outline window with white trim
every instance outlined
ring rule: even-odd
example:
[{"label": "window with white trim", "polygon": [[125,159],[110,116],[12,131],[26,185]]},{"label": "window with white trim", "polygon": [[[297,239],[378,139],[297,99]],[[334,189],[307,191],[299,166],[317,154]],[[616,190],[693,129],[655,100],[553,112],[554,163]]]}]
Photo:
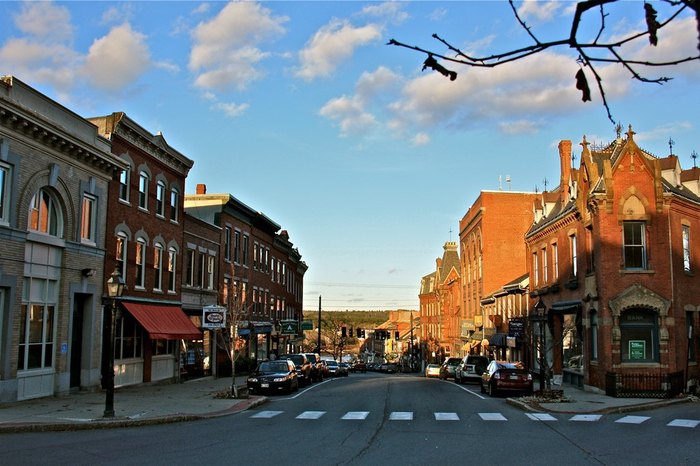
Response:
[{"label": "window with white trim", "polygon": [[249,247],[249,236],[246,234],[243,235],[242,265],[246,266],[248,265]]},{"label": "window with white trim", "polygon": [[545,246],[543,249],[542,247],[542,265],[543,279],[543,283],[547,283],[548,281],[548,263],[547,250]]},{"label": "window with white trim", "polygon": [[30,205],[28,227],[31,230],[47,234],[52,236],[63,237],[63,223],[62,214],[53,195],[43,188],[31,198]]},{"label": "window with white trim", "polygon": [[118,322],[116,326],[115,339],[115,360],[143,358],[143,334],[140,326],[132,316],[128,313],[123,313],[122,318]]},{"label": "window with white trim", "polygon": [[154,270],[154,290],[162,291],[163,265],[163,246],[159,243],[155,243],[154,248],[153,268]]},{"label": "window with white trim", "polygon": [[659,358],[658,345],[659,341],[658,320],[658,315],[656,312],[642,308],[634,308],[629,310],[622,312],[619,319],[620,335],[620,346],[622,362],[631,362],[635,363],[646,362],[658,362]]},{"label": "window with white trim", "polygon": [[149,178],[148,174],[144,172],[139,172],[139,201],[138,206],[143,209],[148,210],[148,190]]},{"label": "window with white trim", "polygon": [[176,188],[172,188],[170,198],[170,220],[175,223],[179,221],[179,205],[180,193]]},{"label": "window with white trim", "polygon": [[537,253],[533,253],[532,256],[533,277],[534,279],[534,286],[537,287],[539,283],[539,264],[538,260]]},{"label": "window with white trim", "polygon": [[645,222],[641,221],[623,221],[623,245],[624,269],[647,269],[646,239],[645,238]]},{"label": "window with white trim", "polygon": [[135,245],[136,278],[135,285],[138,288],[145,288],[145,278],[146,256],[146,244],[144,239],[138,238]]},{"label": "window with white trim", "polygon": [[187,256],[185,278],[185,282],[187,286],[194,286],[194,280],[195,258],[195,253],[194,249],[187,249]]},{"label": "window with white trim", "polygon": [[0,222],[9,222],[10,191],[11,169],[10,171],[10,166],[0,162]]},{"label": "window with white trim", "polygon": [[25,276],[19,326],[18,371],[53,367],[55,348],[55,323],[57,304],[58,288],[57,281]]},{"label": "window with white trim", "polygon": [[156,185],[156,215],[161,216],[159,217],[164,217],[165,213],[165,192],[166,188],[164,183],[162,181],[158,181]]},{"label": "window with white trim", "polygon": [[90,194],[84,193],[83,196],[81,212],[81,216],[80,237],[81,241],[86,242],[95,243],[96,229],[96,220],[95,215],[96,203],[96,198]]},{"label": "window with white trim", "polygon": [[690,238],[690,225],[682,225],[682,238],[683,260],[683,268],[685,272],[691,272],[691,261]]},{"label": "window with white trim", "polygon": [[172,246],[168,251],[168,291],[172,293],[176,293],[176,277],[177,255],[177,251]]},{"label": "window with white trim", "polygon": [[575,234],[569,236],[570,249],[571,259],[571,269],[572,277],[577,277],[578,270],[577,255],[577,238]]},{"label": "window with white trim", "polygon": [[128,202],[129,200],[129,186],[130,172],[130,168],[120,171],[119,182],[119,199]]},{"label": "window with white trim", "polygon": [[121,275],[126,283],[127,277],[127,270],[126,266],[127,260],[127,248],[128,240],[125,234],[119,232],[116,239],[116,250],[115,255],[116,265]]},{"label": "window with white trim", "polygon": [[207,278],[206,282],[207,286],[207,289],[211,290],[214,289],[214,281],[215,261],[215,257],[212,255],[207,255]]},{"label": "window with white trim", "polygon": [[551,246],[552,251],[553,271],[553,277],[555,281],[558,280],[559,276],[559,272],[558,267],[559,267],[558,260],[558,248],[557,243],[553,243]]},{"label": "window with white trim", "polygon": [[240,259],[241,251],[241,235],[240,231],[235,231],[234,234],[234,239],[233,246],[234,252],[233,256],[234,258],[234,262],[237,264],[241,262],[241,257]]}]

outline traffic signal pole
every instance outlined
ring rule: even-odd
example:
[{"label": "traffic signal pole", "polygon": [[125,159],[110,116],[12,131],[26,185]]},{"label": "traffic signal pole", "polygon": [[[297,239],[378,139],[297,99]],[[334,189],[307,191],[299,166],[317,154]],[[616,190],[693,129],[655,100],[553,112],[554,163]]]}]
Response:
[{"label": "traffic signal pole", "polygon": [[316,351],[320,356],[321,348],[321,316],[322,298],[319,294],[318,318],[318,326],[317,347],[317,351]]}]

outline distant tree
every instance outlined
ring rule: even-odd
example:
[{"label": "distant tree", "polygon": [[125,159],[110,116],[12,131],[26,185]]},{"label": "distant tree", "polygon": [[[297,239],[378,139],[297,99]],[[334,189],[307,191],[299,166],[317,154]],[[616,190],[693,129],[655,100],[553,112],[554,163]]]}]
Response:
[{"label": "distant tree", "polygon": [[[227,353],[231,367],[231,397],[238,398],[239,394],[235,382],[237,361],[246,348],[246,340],[238,336],[238,326],[242,319],[248,314],[245,301],[243,290],[238,289],[236,282],[232,280],[229,284],[228,288],[223,290],[221,300],[226,310],[226,332],[219,337],[218,343]],[[235,277],[235,270],[231,264],[231,276]]]},{"label": "distant tree", "polygon": [[[452,42],[436,34],[431,36],[452,52],[453,56],[437,53],[434,50],[410,45],[391,39],[387,44],[406,48],[427,54],[423,67],[437,71],[453,81],[457,78],[457,73],[446,68],[436,60],[438,58],[451,63],[473,67],[493,68],[504,64],[523,59],[555,47],[566,47],[574,49],[578,54],[577,62],[580,68],[574,77],[576,89],[580,91],[584,102],[591,100],[591,93],[584,67],[588,69],[595,79],[598,90],[610,121],[615,123],[607,101],[601,77],[596,68],[596,64],[605,63],[618,63],[628,71],[632,78],[642,82],[662,84],[673,78],[666,77],[648,78],[638,70],[673,66],[700,59],[700,54],[687,57],[670,57],[665,61],[629,59],[621,54],[621,46],[646,38],[651,46],[656,46],[659,40],[657,32],[678,18],[683,11],[690,9],[695,12],[698,35],[698,48],[700,52],[700,18],[697,7],[698,0],[661,0],[672,8],[667,18],[657,19],[657,12],[649,2],[639,3],[640,13],[645,19],[646,30],[640,30],[610,42],[601,42],[600,40],[606,27],[607,12],[605,7],[620,0],[590,0],[577,2],[568,37],[546,42],[540,41],[518,12],[513,0],[508,0],[515,18],[532,40],[532,44],[499,53],[481,56],[471,56],[454,46]],[[599,14],[597,35],[591,39],[582,39],[578,38],[579,28],[585,14]]]}]

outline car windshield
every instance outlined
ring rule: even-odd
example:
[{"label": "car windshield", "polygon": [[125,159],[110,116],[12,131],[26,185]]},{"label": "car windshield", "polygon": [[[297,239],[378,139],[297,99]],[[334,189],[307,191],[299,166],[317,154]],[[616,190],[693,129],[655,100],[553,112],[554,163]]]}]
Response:
[{"label": "car windshield", "polygon": [[292,360],[293,363],[298,366],[299,365],[303,365],[303,363],[304,361],[302,356],[298,355],[291,355],[293,356],[289,356],[288,359]]},{"label": "car windshield", "polygon": [[307,355],[307,359],[312,363],[314,363],[316,362],[316,358],[315,355]]},{"label": "car windshield", "polygon": [[326,361],[326,364],[329,366],[336,366],[339,364],[335,361]]},{"label": "car windshield", "polygon": [[260,364],[258,371],[261,372],[288,372],[288,366],[286,362],[277,361],[279,362],[264,362]]},{"label": "car windshield", "polygon": [[518,364],[516,363],[499,363],[498,366],[499,369],[519,369],[522,367]]}]

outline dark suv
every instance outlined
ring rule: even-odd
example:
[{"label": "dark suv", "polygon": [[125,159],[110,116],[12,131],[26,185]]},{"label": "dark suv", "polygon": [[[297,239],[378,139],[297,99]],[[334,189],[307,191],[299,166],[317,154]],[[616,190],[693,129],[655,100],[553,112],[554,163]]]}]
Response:
[{"label": "dark suv", "polygon": [[455,373],[455,382],[460,383],[468,382],[481,383],[481,376],[489,364],[489,360],[486,356],[474,355],[466,355],[457,367]]},{"label": "dark suv", "polygon": [[310,363],[312,368],[311,371],[311,381],[322,381],[325,375],[326,368],[321,359],[319,353],[304,353],[304,354]]},{"label": "dark suv", "polygon": [[304,354],[289,354],[285,355],[281,355],[279,359],[287,359],[292,361],[295,365],[300,387],[301,386],[306,386],[312,382],[312,365]]}]

